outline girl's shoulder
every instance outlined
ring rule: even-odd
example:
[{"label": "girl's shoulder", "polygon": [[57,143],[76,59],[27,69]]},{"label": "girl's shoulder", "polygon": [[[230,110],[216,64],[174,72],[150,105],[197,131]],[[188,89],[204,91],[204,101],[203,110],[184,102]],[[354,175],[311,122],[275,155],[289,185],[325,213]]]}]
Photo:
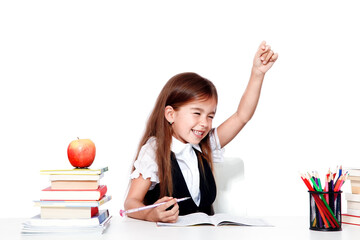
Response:
[{"label": "girl's shoulder", "polygon": [[155,148],[156,146],[156,137],[153,136],[149,138],[145,144],[144,146],[143,144],[143,148],[145,146]]},{"label": "girl's shoulder", "polygon": [[155,184],[159,182],[158,175],[158,167],[156,161],[156,141],[155,137],[151,137],[142,147],[140,150],[138,157],[135,161],[134,164],[134,170],[131,175],[131,179],[138,178],[141,174],[144,179],[145,179],[149,178],[151,182],[155,183],[151,185],[151,189],[153,188]]},{"label": "girl's shoulder", "polygon": [[156,150],[157,146],[156,139],[155,137],[150,137],[145,144],[141,147],[138,158],[139,159],[143,158],[144,155],[156,156],[155,155]]}]

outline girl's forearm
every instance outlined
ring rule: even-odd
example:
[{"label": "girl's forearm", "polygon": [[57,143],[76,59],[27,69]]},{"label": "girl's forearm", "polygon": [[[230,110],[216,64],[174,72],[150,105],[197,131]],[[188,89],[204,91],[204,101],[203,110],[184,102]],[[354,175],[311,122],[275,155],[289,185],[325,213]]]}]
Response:
[{"label": "girl's forearm", "polygon": [[251,72],[251,74],[250,79],[238,106],[236,113],[238,120],[239,124],[246,124],[252,117],[256,109],[260,96],[262,85],[264,78],[265,74],[258,71],[257,71],[253,68]]},{"label": "girl's forearm", "polygon": [[[150,218],[149,214],[151,210],[142,210],[144,211],[135,212],[127,214],[127,216],[133,218],[137,219],[150,221],[151,216]],[[146,206],[142,203],[143,202],[133,199],[127,199],[124,204],[126,210],[138,208]]]},{"label": "girl's forearm", "polygon": [[262,85],[265,73],[258,72],[253,68],[251,72],[251,76],[246,89],[241,99],[236,112],[234,114],[218,127],[218,135],[221,147],[223,147],[229,143],[241,130],[252,117],[254,113],[258,103],[260,95]]}]

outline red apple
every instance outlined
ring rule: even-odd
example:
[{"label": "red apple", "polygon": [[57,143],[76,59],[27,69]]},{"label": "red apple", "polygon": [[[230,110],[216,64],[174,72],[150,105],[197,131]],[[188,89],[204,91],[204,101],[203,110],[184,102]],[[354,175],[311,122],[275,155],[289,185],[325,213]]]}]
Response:
[{"label": "red apple", "polygon": [[79,168],[86,168],[90,166],[93,162],[95,157],[96,151],[95,144],[89,139],[79,139],[72,141],[69,145],[67,150],[68,158],[72,166]]}]

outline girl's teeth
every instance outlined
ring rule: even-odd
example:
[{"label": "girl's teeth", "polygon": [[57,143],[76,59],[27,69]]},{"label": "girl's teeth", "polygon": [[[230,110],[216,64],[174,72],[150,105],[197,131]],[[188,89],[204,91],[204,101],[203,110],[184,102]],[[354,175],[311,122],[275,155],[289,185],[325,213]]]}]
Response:
[{"label": "girl's teeth", "polygon": [[202,135],[202,132],[194,130],[192,131],[197,135]]}]

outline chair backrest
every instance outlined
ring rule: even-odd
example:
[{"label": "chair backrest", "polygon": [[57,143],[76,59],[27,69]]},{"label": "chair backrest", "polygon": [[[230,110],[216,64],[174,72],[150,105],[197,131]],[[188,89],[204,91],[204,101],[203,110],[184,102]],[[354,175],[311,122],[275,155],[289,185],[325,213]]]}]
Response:
[{"label": "chair backrest", "polygon": [[235,215],[246,215],[246,200],[247,196],[246,195],[244,171],[244,162],[239,158],[225,158],[223,162],[219,163],[214,163],[214,170],[217,188],[217,196],[215,201],[213,205],[215,213],[227,213]]}]

